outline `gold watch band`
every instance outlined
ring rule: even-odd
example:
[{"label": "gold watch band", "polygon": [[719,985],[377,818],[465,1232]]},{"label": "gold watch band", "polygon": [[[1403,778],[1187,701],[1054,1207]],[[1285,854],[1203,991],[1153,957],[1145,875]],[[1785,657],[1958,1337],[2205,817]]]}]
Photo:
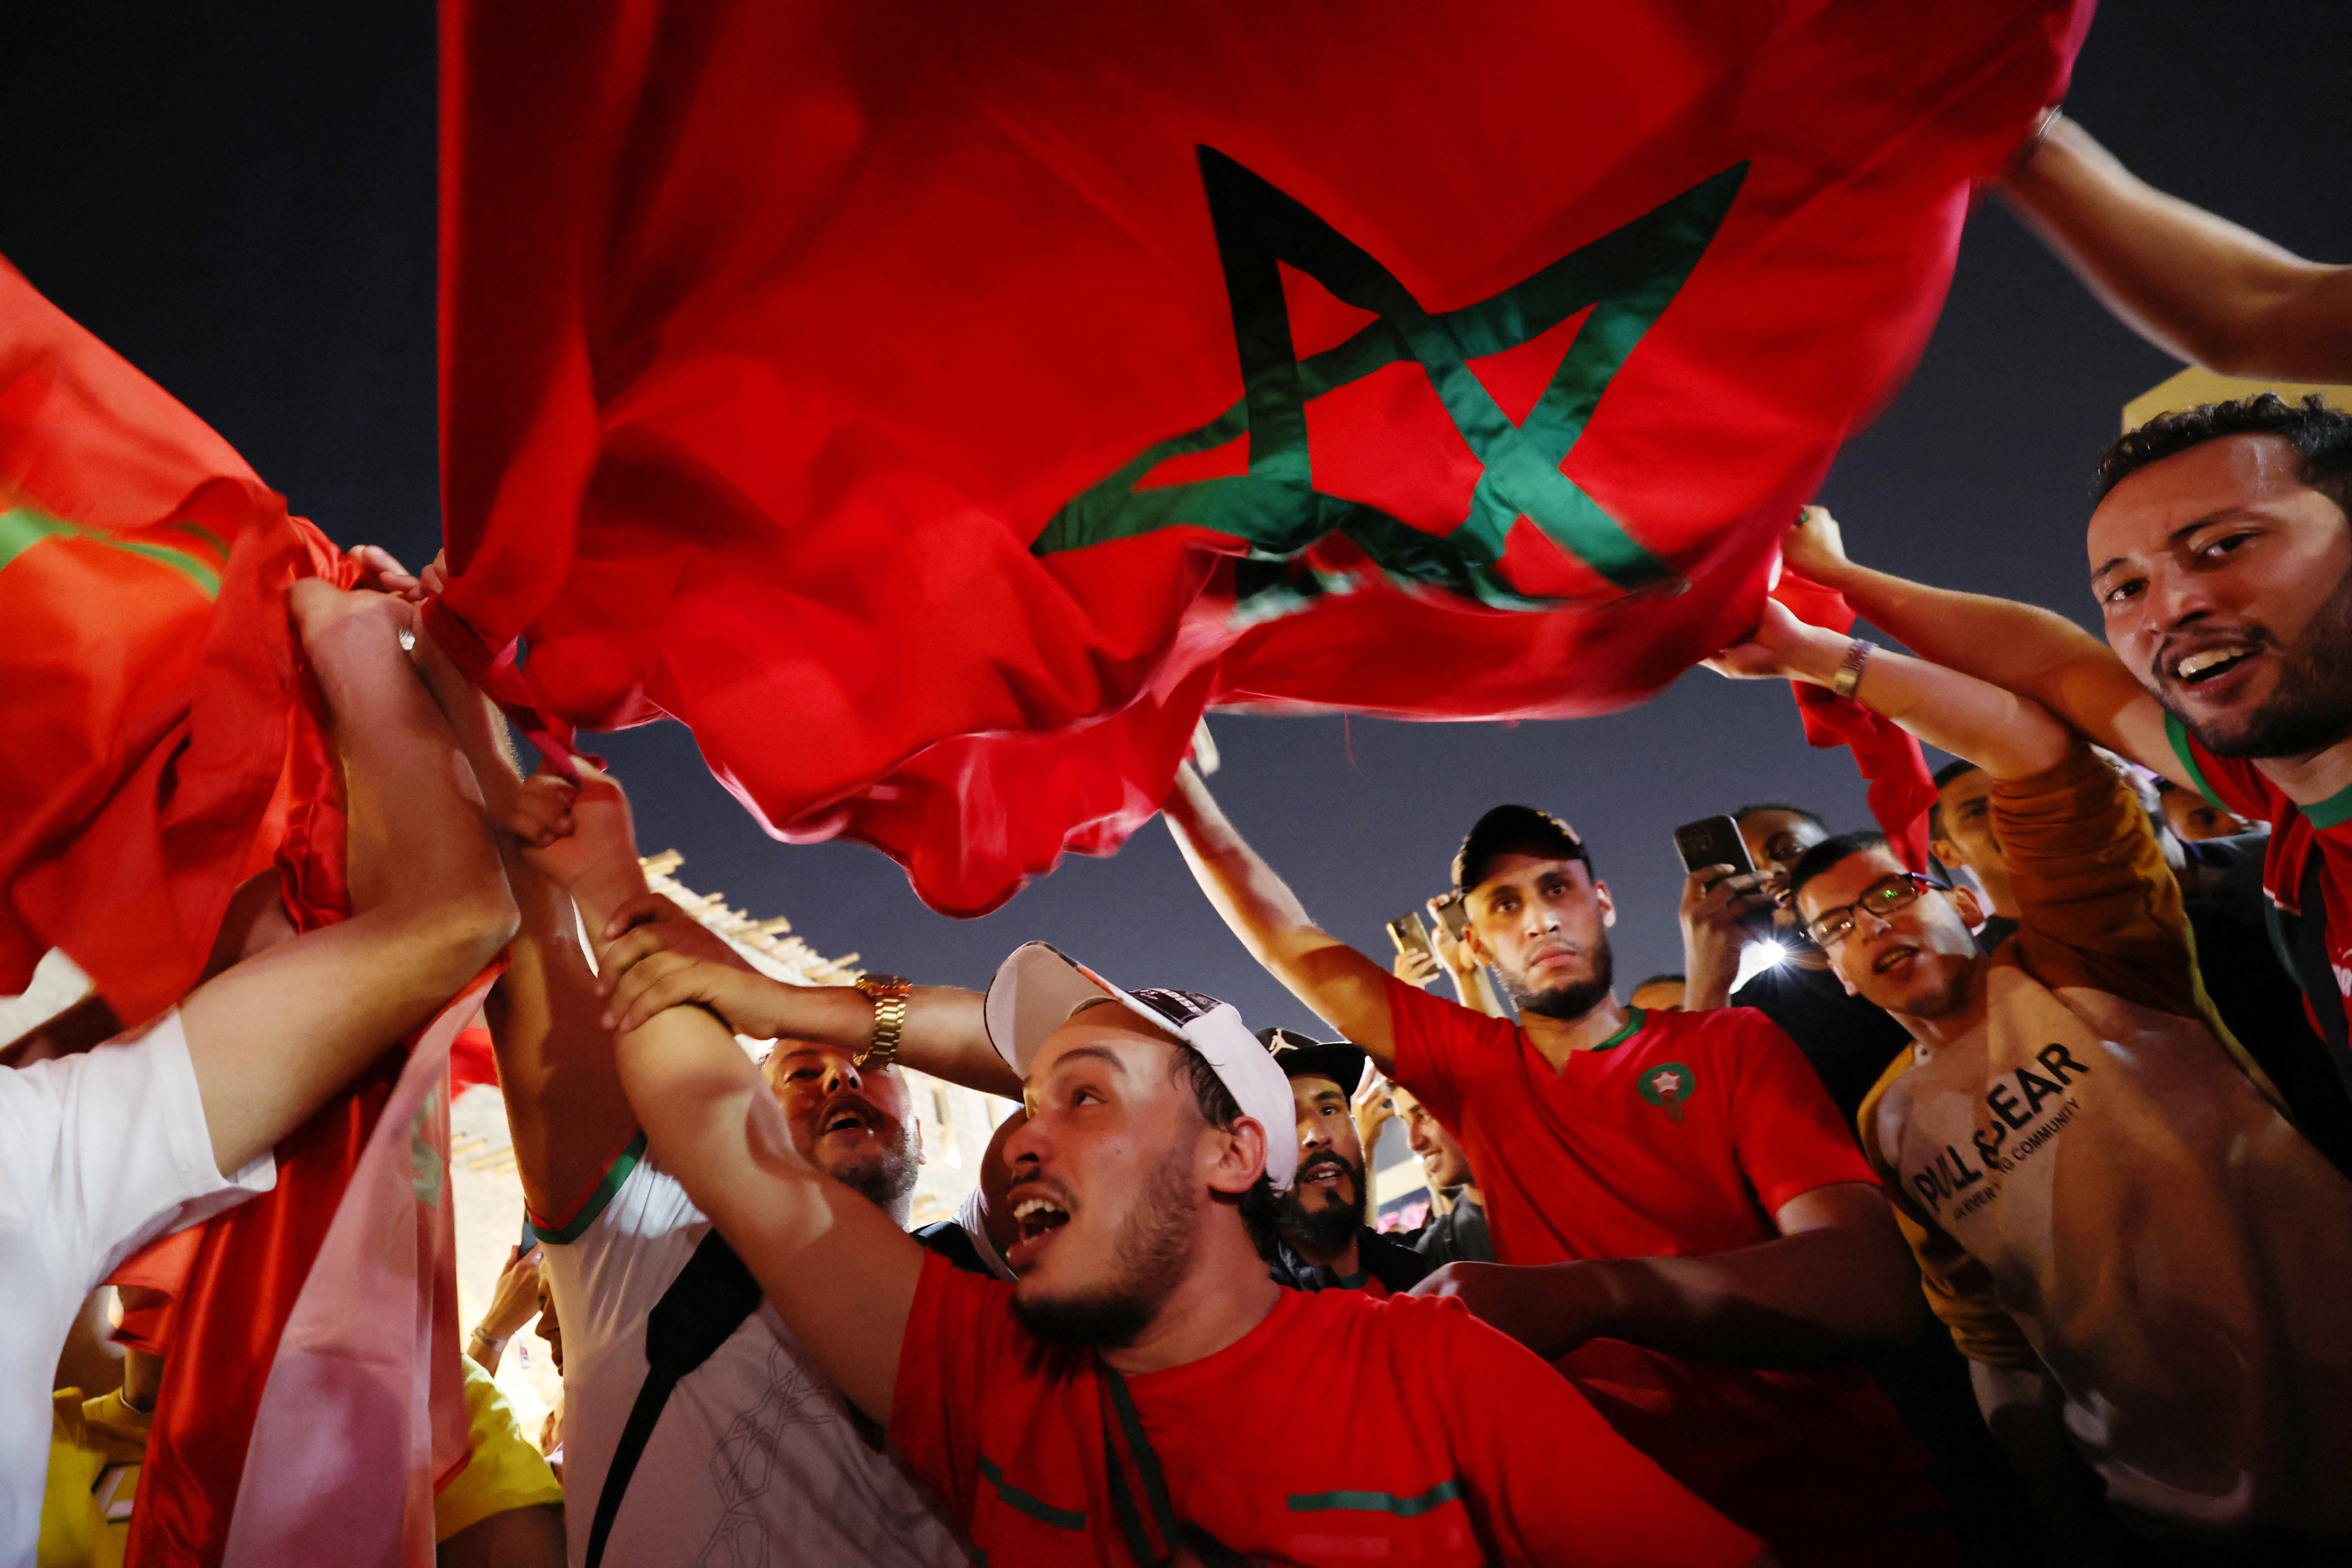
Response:
[{"label": "gold watch band", "polygon": [[875,1070],[893,1065],[908,1014],[911,984],[903,977],[887,974],[866,974],[855,981],[856,988],[867,996],[874,1006],[874,1029],[868,1047],[854,1059],[860,1070]]},{"label": "gold watch band", "polygon": [[1831,684],[1831,689],[1840,698],[1853,699],[1867,662],[1875,647],[1871,642],[1856,637],[1850,642],[1839,668]]}]

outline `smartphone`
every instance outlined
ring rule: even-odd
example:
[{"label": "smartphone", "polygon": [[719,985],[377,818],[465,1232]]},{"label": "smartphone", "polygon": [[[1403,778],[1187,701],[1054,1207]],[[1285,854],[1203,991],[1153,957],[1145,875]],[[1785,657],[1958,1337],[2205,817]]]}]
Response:
[{"label": "smartphone", "polygon": [[1693,872],[1713,865],[1729,865],[1737,872],[1752,872],[1755,867],[1735,820],[1727,815],[1707,817],[1678,826],[1674,831],[1675,843],[1687,871]]},{"label": "smartphone", "polygon": [[1435,906],[1437,914],[1450,935],[1458,942],[1465,939],[1467,923],[1466,904],[1463,894],[1457,892],[1440,900]]},{"label": "smartphone", "polygon": [[1400,953],[1417,952],[1427,955],[1434,962],[1436,956],[1431,942],[1429,930],[1422,914],[1417,910],[1388,921],[1387,930]]}]

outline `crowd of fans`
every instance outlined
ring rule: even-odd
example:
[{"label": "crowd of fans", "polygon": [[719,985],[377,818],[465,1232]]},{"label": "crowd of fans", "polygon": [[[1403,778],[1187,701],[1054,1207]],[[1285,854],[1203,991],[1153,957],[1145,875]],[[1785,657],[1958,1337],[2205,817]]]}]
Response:
[{"label": "crowd of fans", "polygon": [[[644,884],[626,798],[604,773],[524,775],[496,712],[413,627],[415,595],[297,584],[291,608],[349,776],[352,920],[297,935],[265,899],[238,899],[211,976],[137,1037],[0,1073],[0,1560],[116,1562],[163,1359],[138,1351],[138,1291],[125,1289],[120,1388],[60,1392],[46,1435],[24,1393],[92,1364],[89,1290],[142,1244],[269,1184],[272,1146],[503,951],[488,1009],[531,1232],[467,1346],[475,1460],[440,1499],[445,1563],[2295,1563],[2352,1561],[2352,415],[2268,395],[2158,417],[2104,457],[2086,540],[2104,643],[2052,611],[1900,581],[1853,560],[1829,513],[1808,507],[1784,542],[1789,567],[1844,597],[1907,654],[1804,625],[1773,602],[1716,669],[1826,686],[1960,759],[1937,774],[1931,866],[1798,803],[1759,802],[1731,812],[1748,861],[1692,868],[1679,900],[1685,967],[1619,993],[1602,846],[1545,809],[1500,804],[1469,826],[1426,943],[1381,963],[1325,932],[1187,766],[1163,814],[1204,895],[1251,954],[1329,1026],[1328,1039],[1248,1026],[1233,1006],[1191,990],[1123,986],[1042,943],[1014,951],[984,994],[870,973],[850,987],[778,983]],[[2011,174],[2006,194],[2115,307],[2157,340],[2234,371],[2352,380],[2352,283],[2140,185],[2062,119]],[[1005,1099],[1005,1115],[958,1216],[908,1234],[919,1143],[903,1066]],[[488,1376],[533,1321],[563,1371],[561,1426],[527,1441]],[[1374,1153],[1391,1120],[1423,1168],[1433,1212],[1416,1232],[1373,1228]],[[1769,934],[1785,960],[1747,973],[1742,955]]]}]

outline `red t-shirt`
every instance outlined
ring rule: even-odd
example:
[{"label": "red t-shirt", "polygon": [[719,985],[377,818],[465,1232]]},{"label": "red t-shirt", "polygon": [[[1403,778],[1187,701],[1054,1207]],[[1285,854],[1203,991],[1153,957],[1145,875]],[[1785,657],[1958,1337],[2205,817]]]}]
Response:
[{"label": "red t-shirt", "polygon": [[[1877,1181],[1807,1060],[1780,1028],[1754,1009],[1631,1014],[1625,1031],[1556,1072],[1517,1027],[1391,980],[1396,1081],[1426,1105],[1462,1145],[1482,1192],[1497,1260],[1517,1266],[1615,1258],[1718,1254],[1778,1238],[1773,1214],[1790,1199],[1825,1184]],[[1765,1539],[1789,1565],[1956,1562],[1921,1450],[1859,1364],[1824,1372],[1772,1373],[1669,1356],[1615,1341],[1595,1340],[1556,1363],[1621,1432],[1704,1499]]]},{"label": "red t-shirt", "polygon": [[[1533,1355],[1446,1300],[1374,1300],[1357,1290],[1314,1292],[1284,1291],[1270,1316],[1233,1345],[1196,1363],[1127,1378],[1126,1386],[1174,1513],[1250,1561],[1286,1564],[1748,1564],[1761,1544],[1703,1504],[1632,1447]],[[1041,1342],[1021,1329],[1009,1310],[1014,1287],[927,1258],[903,1343],[889,1436],[916,1474],[938,1491],[991,1564],[1132,1564],[1112,1490],[1105,1433],[1113,1408],[1093,1352]],[[1136,1498],[1142,1466],[1118,1466]]]},{"label": "red t-shirt", "polygon": [[2202,795],[2216,806],[2272,826],[2263,870],[2265,892],[2283,910],[2301,913],[2302,884],[2315,849],[2321,858],[2327,953],[2337,993],[2329,999],[2305,994],[2324,1038],[2328,1032],[2316,1009],[2326,1002],[2352,1015],[2352,787],[2325,801],[2303,806],[2295,803],[2250,759],[2216,757],[2193,741],[2178,717],[2167,711],[2166,727],[2174,750]]}]

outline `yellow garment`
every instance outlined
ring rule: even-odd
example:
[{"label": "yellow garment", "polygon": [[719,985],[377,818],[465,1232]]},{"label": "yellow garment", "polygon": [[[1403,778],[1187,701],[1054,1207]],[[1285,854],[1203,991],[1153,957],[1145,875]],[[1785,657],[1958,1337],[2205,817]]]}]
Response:
[{"label": "yellow garment", "polygon": [[2179,890],[2137,800],[2085,747],[2042,774],[1995,783],[1992,818],[2021,909],[2020,931],[1985,963],[1983,1019],[1962,1037],[1904,1052],[1863,1104],[1858,1131],[1920,1264],[1928,1299],[1966,1355],[1994,1365],[2046,1371],[2065,1400],[2067,1430],[2121,1510],[2195,1527],[2264,1526],[2333,1535],[2352,1528],[2352,1348],[2341,1330],[2342,1302],[2352,1296],[2352,1186],[2286,1121],[2204,996]]},{"label": "yellow garment", "polygon": [[563,1491],[548,1463],[524,1436],[511,1407],[489,1374],[467,1356],[463,1358],[470,1439],[468,1461],[436,1496],[436,1541],[445,1541],[479,1521],[513,1509],[562,1503]]},{"label": "yellow garment", "polygon": [[53,1431],[47,1479],[36,1557],[37,1568],[120,1568],[123,1562],[131,1507],[143,1459],[148,1417],[124,1405],[117,1393],[85,1401],[77,1388],[53,1394]]},{"label": "yellow garment", "polygon": [[[123,1405],[118,1393],[86,1401],[71,1388],[53,1395],[53,1434],[36,1568],[121,1568],[150,1418]],[[562,1490],[548,1464],[525,1437],[510,1406],[489,1375],[468,1358],[463,1358],[470,1440],[467,1462],[435,1498],[436,1539],[442,1542],[492,1514],[524,1507],[562,1503]]]}]

